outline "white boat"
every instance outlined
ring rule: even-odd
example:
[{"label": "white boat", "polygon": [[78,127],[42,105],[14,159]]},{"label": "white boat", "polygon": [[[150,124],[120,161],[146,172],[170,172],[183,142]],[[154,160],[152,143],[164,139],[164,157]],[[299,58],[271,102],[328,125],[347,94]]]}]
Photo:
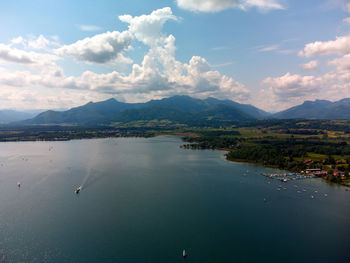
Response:
[{"label": "white boat", "polygon": [[75,191],[76,194],[80,194],[79,193],[82,188],[82,186],[79,186]]},{"label": "white boat", "polygon": [[185,250],[184,249],[182,254],[185,259],[187,256],[187,254]]}]

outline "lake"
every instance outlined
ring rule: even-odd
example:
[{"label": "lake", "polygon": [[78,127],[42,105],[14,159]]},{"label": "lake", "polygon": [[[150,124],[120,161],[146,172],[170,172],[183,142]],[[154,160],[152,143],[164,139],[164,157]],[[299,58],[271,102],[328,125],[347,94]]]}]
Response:
[{"label": "lake", "polygon": [[[260,173],[271,173],[277,170],[252,165],[225,161],[223,151],[201,150],[186,150],[178,147],[184,143],[177,136],[161,136],[152,138],[116,138],[66,141],[62,142],[26,142],[0,143],[0,262],[152,262],[307,262],[350,262],[350,192],[340,185],[331,185],[320,179],[307,179],[284,183],[264,177]],[[82,183],[83,187],[79,195],[73,192]],[[182,249],[187,251],[188,257],[183,260]],[[21,188],[17,187],[17,182],[21,182]]]}]

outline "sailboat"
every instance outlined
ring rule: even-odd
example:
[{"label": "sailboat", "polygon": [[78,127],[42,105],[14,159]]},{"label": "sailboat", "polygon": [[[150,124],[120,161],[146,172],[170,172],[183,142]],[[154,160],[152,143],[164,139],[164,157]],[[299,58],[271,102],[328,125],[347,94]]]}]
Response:
[{"label": "sailboat", "polygon": [[187,256],[187,252],[186,254],[185,248],[182,253],[183,257],[186,258]]}]

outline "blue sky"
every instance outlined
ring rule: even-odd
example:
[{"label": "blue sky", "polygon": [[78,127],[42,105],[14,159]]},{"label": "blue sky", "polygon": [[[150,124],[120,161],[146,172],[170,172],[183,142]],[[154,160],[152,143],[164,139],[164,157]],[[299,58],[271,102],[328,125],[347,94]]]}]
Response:
[{"label": "blue sky", "polygon": [[181,94],[202,98],[209,96],[253,104],[268,111],[277,111],[301,103],[305,100],[324,99],[336,100],[350,96],[350,17],[350,2],[343,0],[232,0],[120,1],[59,1],[43,0],[29,1],[20,0],[2,2],[0,10],[0,107],[17,109],[54,108],[67,108],[112,97],[122,101],[135,102]]}]

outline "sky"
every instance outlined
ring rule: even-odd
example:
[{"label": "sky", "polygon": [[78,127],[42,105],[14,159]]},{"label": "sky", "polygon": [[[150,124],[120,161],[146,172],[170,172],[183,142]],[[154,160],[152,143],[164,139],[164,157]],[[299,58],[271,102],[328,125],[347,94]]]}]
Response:
[{"label": "sky", "polygon": [[66,109],[84,104],[90,101],[101,101],[112,97],[123,102],[143,102],[153,99],[159,99],[175,95],[187,95],[198,98],[213,97],[251,104],[267,111],[276,112],[302,103],[306,100],[326,99],[334,101],[350,97],[350,0],[173,0],[169,1],[151,0],[121,0],[115,1],[69,0],[23,0],[9,1],[1,1],[0,17],[0,109]]}]

